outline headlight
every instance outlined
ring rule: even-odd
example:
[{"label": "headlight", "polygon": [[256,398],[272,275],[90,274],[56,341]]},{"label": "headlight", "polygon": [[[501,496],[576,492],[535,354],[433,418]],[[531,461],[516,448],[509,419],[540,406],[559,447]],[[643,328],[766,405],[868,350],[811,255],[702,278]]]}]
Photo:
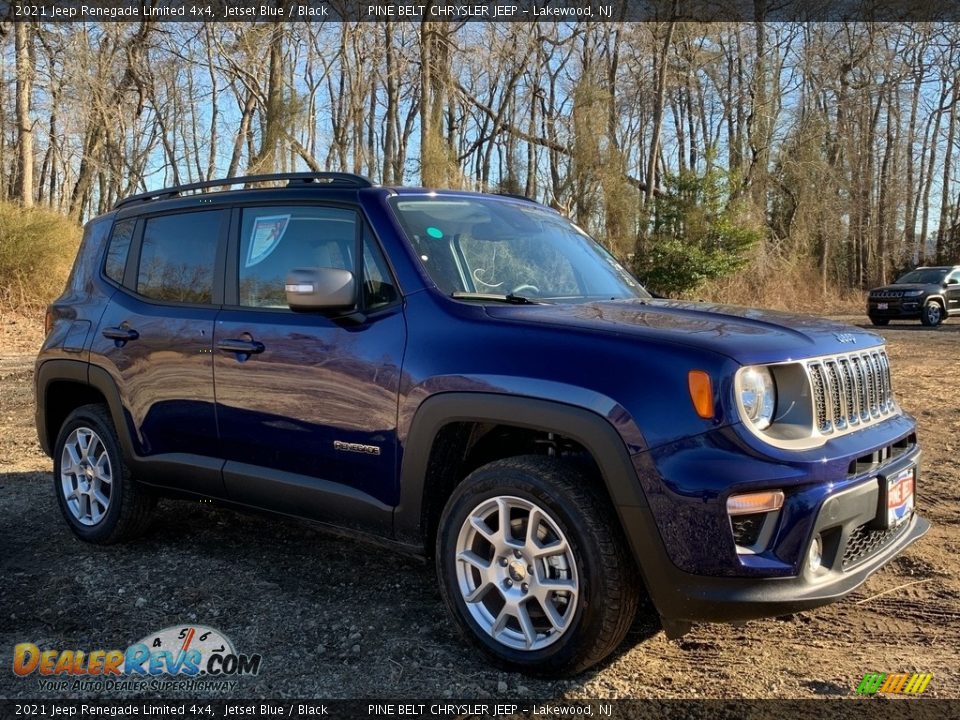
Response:
[{"label": "headlight", "polygon": [[741,416],[757,430],[762,430],[768,427],[772,421],[776,403],[776,386],[772,375],[768,368],[761,366],[749,366],[741,369],[736,376],[735,391]]},{"label": "headlight", "polygon": [[923,295],[924,291],[922,290],[908,290],[903,293],[903,297],[917,297]]}]

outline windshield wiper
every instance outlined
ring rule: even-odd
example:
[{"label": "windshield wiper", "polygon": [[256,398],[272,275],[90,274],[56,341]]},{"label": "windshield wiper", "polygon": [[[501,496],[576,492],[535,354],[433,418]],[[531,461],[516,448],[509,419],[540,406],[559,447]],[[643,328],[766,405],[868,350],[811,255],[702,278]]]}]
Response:
[{"label": "windshield wiper", "polygon": [[530,304],[543,304],[522,295],[508,294],[476,293],[456,291],[451,293],[450,297],[461,300],[474,300],[500,302],[511,304],[519,304],[523,305]]}]

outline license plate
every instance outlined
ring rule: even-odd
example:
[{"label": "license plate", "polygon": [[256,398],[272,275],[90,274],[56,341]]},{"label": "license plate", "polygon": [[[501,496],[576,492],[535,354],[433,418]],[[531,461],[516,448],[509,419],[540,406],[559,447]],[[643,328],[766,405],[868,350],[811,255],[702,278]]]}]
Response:
[{"label": "license plate", "polygon": [[877,309],[882,310],[887,310],[890,304],[886,303],[878,303],[877,305]]},{"label": "license plate", "polygon": [[887,527],[894,527],[909,519],[914,509],[914,497],[915,475],[914,468],[909,468],[887,478],[887,509]]}]

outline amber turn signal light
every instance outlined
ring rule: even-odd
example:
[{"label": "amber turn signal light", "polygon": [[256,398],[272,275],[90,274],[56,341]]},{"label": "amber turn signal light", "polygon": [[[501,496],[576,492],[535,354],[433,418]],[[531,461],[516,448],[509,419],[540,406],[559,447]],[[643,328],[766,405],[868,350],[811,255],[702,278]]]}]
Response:
[{"label": "amber turn signal light", "polygon": [[691,370],[688,375],[688,385],[690,394],[695,410],[700,417],[711,420],[714,416],[713,393],[710,377],[705,371],[699,370]]},{"label": "amber turn signal light", "polygon": [[778,510],[783,506],[784,498],[784,493],[780,490],[743,494],[730,496],[727,501],[727,511],[729,515],[739,515],[773,511]]}]

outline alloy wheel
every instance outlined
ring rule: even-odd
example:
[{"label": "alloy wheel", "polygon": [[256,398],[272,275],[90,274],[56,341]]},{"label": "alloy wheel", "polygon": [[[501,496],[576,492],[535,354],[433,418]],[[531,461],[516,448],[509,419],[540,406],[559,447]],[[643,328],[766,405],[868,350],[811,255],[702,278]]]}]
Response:
[{"label": "alloy wheel", "polygon": [[480,628],[498,642],[513,649],[535,651],[553,644],[572,626],[580,590],[576,562],[569,542],[557,523],[545,510],[529,500],[511,496],[498,496],[483,501],[469,513],[460,530],[456,547],[458,586],[469,613]]},{"label": "alloy wheel", "polygon": [[61,456],[60,475],[61,486],[66,505],[73,517],[83,525],[90,526],[98,524],[107,512],[110,505],[112,495],[113,473],[108,451],[103,441],[97,433],[88,427],[78,427],[71,432],[64,445]]}]

